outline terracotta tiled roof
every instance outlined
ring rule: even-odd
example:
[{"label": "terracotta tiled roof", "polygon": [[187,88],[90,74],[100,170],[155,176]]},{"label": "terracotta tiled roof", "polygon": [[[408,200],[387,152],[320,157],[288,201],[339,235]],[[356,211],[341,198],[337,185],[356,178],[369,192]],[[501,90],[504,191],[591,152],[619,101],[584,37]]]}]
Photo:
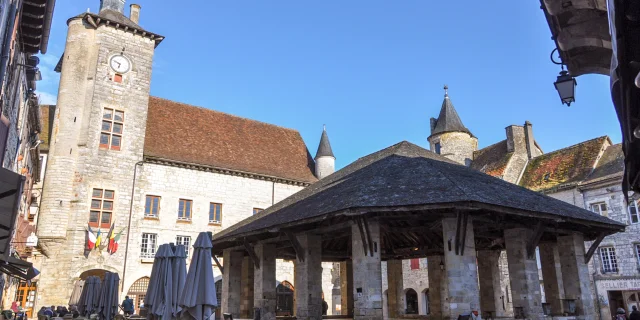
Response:
[{"label": "terracotta tiled roof", "polygon": [[600,179],[619,176],[621,177],[624,172],[624,156],[621,144],[616,144],[608,147],[604,152],[597,165],[595,169],[588,177],[588,181],[600,180]]},{"label": "terracotta tiled roof", "polygon": [[504,140],[474,152],[474,158],[470,167],[495,177],[502,177],[508,163],[513,153],[507,151],[507,140]]},{"label": "terracotta tiled roof", "polygon": [[520,182],[521,186],[538,191],[548,189],[558,185],[582,181],[590,175],[595,167],[598,156],[605,143],[609,140],[607,136],[603,136],[546,154],[531,159],[527,166]]},{"label": "terracotta tiled roof", "polygon": [[303,140],[298,131],[185,104],[155,97],[150,97],[144,151],[145,156],[244,172],[258,174],[302,182],[313,182],[317,180],[313,174],[314,162]]},{"label": "terracotta tiled roof", "polygon": [[41,116],[42,122],[42,131],[39,135],[40,139],[45,141],[39,145],[40,151],[48,151],[50,144],[51,131],[53,127],[53,123],[55,114],[55,110],[56,106],[54,105],[41,105],[40,107],[42,118]]}]

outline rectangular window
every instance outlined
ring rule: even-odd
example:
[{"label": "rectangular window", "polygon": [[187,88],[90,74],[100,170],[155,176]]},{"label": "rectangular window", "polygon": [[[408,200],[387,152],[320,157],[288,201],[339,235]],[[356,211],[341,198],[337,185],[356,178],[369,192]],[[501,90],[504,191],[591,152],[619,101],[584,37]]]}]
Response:
[{"label": "rectangular window", "polygon": [[101,129],[100,142],[100,148],[103,149],[120,150],[121,146],[123,130],[124,112],[112,109],[105,108],[103,114]]},{"label": "rectangular window", "polygon": [[141,258],[154,258],[156,253],[157,239],[157,234],[146,233],[142,233],[141,250]]},{"label": "rectangular window", "polygon": [[214,224],[221,224],[222,213],[221,212],[222,204],[216,203],[210,203],[209,214],[209,223]]},{"label": "rectangular window", "polygon": [[114,203],[114,191],[110,190],[98,189],[92,189],[92,195],[90,209],[90,213],[89,222],[90,226],[100,228],[110,228],[113,213]]},{"label": "rectangular window", "polygon": [[611,273],[618,272],[618,268],[615,250],[613,247],[599,247],[602,264],[602,269],[603,273]]},{"label": "rectangular window", "polygon": [[636,224],[640,222],[640,214],[638,210],[638,206],[637,201],[633,201],[629,204],[628,209],[630,221],[631,224]]},{"label": "rectangular window", "polygon": [[411,266],[411,270],[415,270],[420,269],[420,259],[412,259],[410,260]]},{"label": "rectangular window", "polygon": [[146,196],[145,205],[145,217],[150,217],[157,218],[159,214],[159,207],[160,197],[158,196],[152,196],[148,195]]},{"label": "rectangular window", "polygon": [[178,220],[190,221],[191,219],[192,207],[192,200],[180,199],[179,201],[178,216]]},{"label": "rectangular window", "polygon": [[608,217],[608,211],[607,206],[605,202],[597,202],[599,203],[594,203],[590,205],[590,210],[603,216]]},{"label": "rectangular window", "polygon": [[264,211],[264,209],[258,208],[253,208],[253,215],[257,214],[263,211]]},{"label": "rectangular window", "polygon": [[435,153],[440,154],[441,152],[441,146],[439,142],[437,143],[435,143]]},{"label": "rectangular window", "polygon": [[191,241],[191,238],[188,236],[178,236],[180,235],[176,236],[176,244],[178,245],[182,245],[185,247],[187,255],[188,258],[189,254],[189,250]]}]

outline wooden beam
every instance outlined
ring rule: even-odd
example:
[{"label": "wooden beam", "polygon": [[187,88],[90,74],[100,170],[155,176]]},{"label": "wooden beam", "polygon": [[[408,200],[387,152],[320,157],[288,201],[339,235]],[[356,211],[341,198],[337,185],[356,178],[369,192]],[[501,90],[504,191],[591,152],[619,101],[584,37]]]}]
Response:
[{"label": "wooden beam", "polygon": [[215,263],[219,269],[222,274],[224,274],[224,271],[223,267],[220,263],[215,255],[212,255],[212,257]]},{"label": "wooden beam", "polygon": [[361,237],[361,241],[363,242],[363,246],[365,257],[368,253],[367,252],[367,244],[363,226],[362,222],[360,219],[356,219],[356,222],[358,226],[360,235]]},{"label": "wooden beam", "polygon": [[468,213],[464,212],[466,213],[461,214],[463,215],[462,224],[462,229],[461,231],[462,235],[462,239],[460,244],[461,246],[460,255],[464,255],[464,252],[466,244],[466,238],[468,222]]},{"label": "wooden beam", "polygon": [[249,256],[254,263],[254,265],[256,269],[260,269],[260,262],[255,252],[253,247],[247,241],[245,237],[243,245],[245,249],[248,253]]},{"label": "wooden beam", "polygon": [[603,240],[606,235],[606,233],[600,233],[597,238],[592,244],[585,255],[585,264],[588,264],[592,257],[595,252],[595,251]]},{"label": "wooden beam", "polygon": [[305,262],[305,254],[296,236],[289,232],[285,232],[285,233],[295,252],[297,257],[301,262]]},{"label": "wooden beam", "polygon": [[368,242],[370,255],[373,257],[374,253],[374,247],[372,239],[371,234],[368,223],[366,218],[363,217],[362,220],[365,230],[367,236],[367,240]]},{"label": "wooden beam", "polygon": [[541,220],[536,225],[533,233],[527,243],[527,255],[529,259],[533,259],[535,256],[536,247],[537,247],[544,232],[544,226]]}]

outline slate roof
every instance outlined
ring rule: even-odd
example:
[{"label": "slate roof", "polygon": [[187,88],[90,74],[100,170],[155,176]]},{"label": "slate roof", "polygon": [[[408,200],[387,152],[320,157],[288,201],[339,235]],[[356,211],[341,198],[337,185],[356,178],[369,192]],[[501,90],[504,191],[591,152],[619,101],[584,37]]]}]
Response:
[{"label": "slate roof", "polygon": [[624,170],[624,155],[621,144],[617,144],[608,147],[604,152],[597,165],[593,172],[588,176],[586,182],[590,182],[604,179],[612,177],[622,177]]},{"label": "slate roof", "polygon": [[145,157],[149,157],[207,166],[286,179],[299,182],[311,183],[317,181],[314,175],[314,162],[301,136],[298,131],[231,115],[224,113],[151,96],[149,102],[144,151]]},{"label": "slate roof", "polygon": [[39,146],[41,152],[45,152],[49,150],[50,144],[50,139],[52,132],[56,105],[40,105],[42,124],[42,129],[39,135],[40,139],[44,141]]},{"label": "slate roof", "polygon": [[316,154],[315,158],[317,159],[319,157],[326,156],[335,157],[332,150],[327,133],[326,134],[326,129],[323,129],[323,130],[318,148]]},{"label": "slate roof", "polygon": [[474,158],[471,164],[471,168],[495,177],[502,177],[507,165],[513,154],[513,152],[508,152],[507,144],[507,140],[504,140],[474,152]]},{"label": "slate roof", "polygon": [[436,124],[434,128],[431,133],[432,136],[438,134],[448,132],[465,132],[471,135],[471,133],[463,124],[448,95],[446,93],[442,104],[439,116],[436,120]]},{"label": "slate roof", "polygon": [[519,184],[531,190],[540,191],[564,184],[577,183],[584,180],[592,173],[599,155],[606,142],[609,141],[608,136],[603,136],[536,157],[530,160],[526,167]]},{"label": "slate roof", "polygon": [[624,225],[584,209],[493,177],[456,163],[411,143],[404,141],[359,159],[346,167],[304,189],[258,214],[248,218],[222,231],[214,236],[214,244],[227,241],[234,237],[271,230],[277,226],[301,223],[305,220],[325,218],[330,214],[361,208],[376,210],[381,208],[436,205],[476,204],[505,212],[525,212],[547,218],[562,218],[567,221],[578,221],[595,224],[608,229],[622,230]]}]

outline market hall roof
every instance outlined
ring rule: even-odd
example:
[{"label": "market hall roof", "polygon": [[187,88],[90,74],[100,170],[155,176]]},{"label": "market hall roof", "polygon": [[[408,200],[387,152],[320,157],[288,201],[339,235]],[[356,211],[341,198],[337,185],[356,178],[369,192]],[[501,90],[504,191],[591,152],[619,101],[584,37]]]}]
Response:
[{"label": "market hall roof", "polygon": [[237,244],[247,237],[262,239],[272,237],[281,230],[296,228],[300,230],[304,225],[339,217],[371,216],[382,213],[393,215],[412,210],[425,219],[435,215],[435,210],[447,209],[451,212],[458,210],[479,210],[493,214],[519,218],[524,217],[533,221],[548,221],[557,227],[572,230],[584,230],[586,238],[593,238],[600,232],[613,233],[624,230],[624,225],[589,211],[493,177],[456,163],[411,143],[404,141],[359,159],[341,170],[317,182],[256,215],[248,218],[214,235],[214,248],[218,251]]},{"label": "market hall roof", "polygon": [[610,145],[610,139],[606,136],[595,138],[581,143],[541,155],[530,160],[526,167],[519,184],[526,188],[537,191],[542,191],[563,185],[576,184],[586,179],[594,170],[600,156],[607,146]]},{"label": "market hall roof", "polygon": [[203,108],[150,96],[144,148],[144,157],[182,163],[189,165],[198,165],[267,177],[274,177],[307,184],[317,181],[313,173],[315,164],[301,136],[298,131]]}]

